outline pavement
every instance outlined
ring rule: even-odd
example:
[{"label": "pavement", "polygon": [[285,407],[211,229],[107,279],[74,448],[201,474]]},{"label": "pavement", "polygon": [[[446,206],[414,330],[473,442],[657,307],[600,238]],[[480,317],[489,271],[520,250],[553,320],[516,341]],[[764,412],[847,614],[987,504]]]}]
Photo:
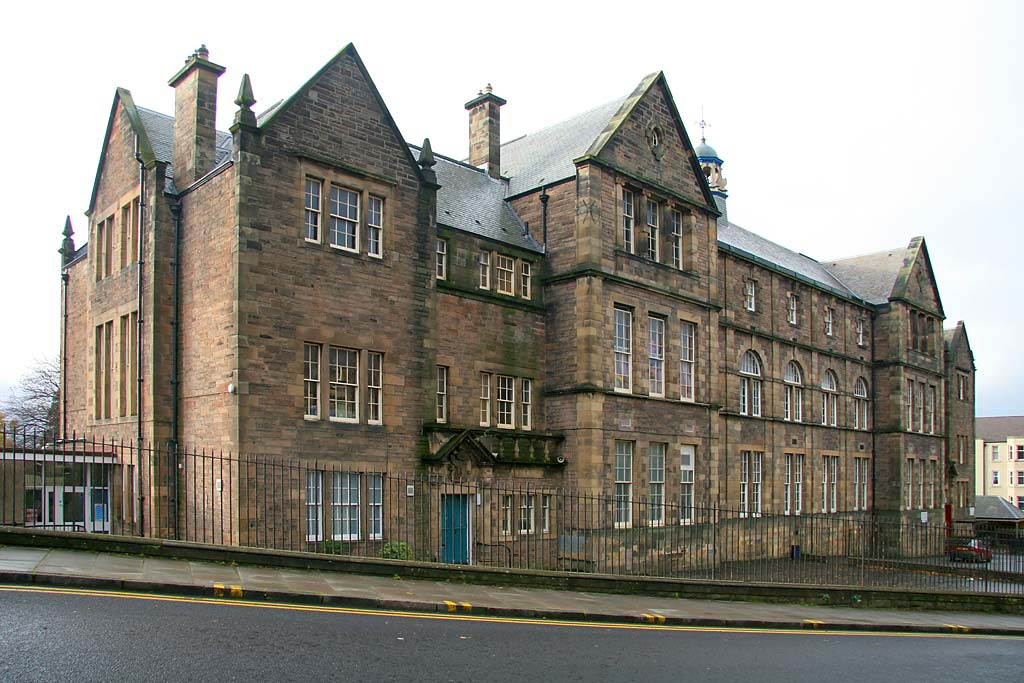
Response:
[{"label": "pavement", "polygon": [[227,564],[185,559],[172,559],[86,550],[0,545],[0,584],[28,584],[306,604],[481,616],[533,618],[615,623],[642,623],[710,627],[936,633],[967,633],[1024,636],[1024,616],[997,613],[917,611],[737,602],[482,585],[366,575],[330,571]]}]

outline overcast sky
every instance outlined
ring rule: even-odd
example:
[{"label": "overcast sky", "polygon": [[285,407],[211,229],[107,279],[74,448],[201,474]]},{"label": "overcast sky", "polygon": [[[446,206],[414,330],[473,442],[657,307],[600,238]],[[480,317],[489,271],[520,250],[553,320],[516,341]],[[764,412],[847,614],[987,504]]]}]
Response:
[{"label": "overcast sky", "polygon": [[166,82],[202,42],[208,46],[211,60],[228,68],[220,80],[218,128],[228,129],[242,73],[250,73],[259,111],[292,93],[346,44],[353,41],[405,138],[415,144],[430,136],[435,151],[462,159],[467,151],[467,115],[462,106],[488,81],[508,103],[502,110],[502,135],[508,140],[629,93],[646,73],[663,69],[694,143],[703,107],[708,141],[725,161],[731,221],[820,260],[904,246],[913,235],[926,236],[949,325],[965,320],[977,362],[977,415],[1024,414],[1019,255],[1023,252],[1024,184],[1022,2],[764,2],[494,3],[335,3],[296,6],[203,2],[203,11],[173,3],[23,3],[0,27],[7,60],[4,76],[3,224],[0,228],[0,271],[4,291],[0,351],[0,396],[36,358],[59,352],[59,233],[70,214],[80,246],[88,232],[84,215],[116,86],[128,88],[140,106],[173,114],[173,92]]}]

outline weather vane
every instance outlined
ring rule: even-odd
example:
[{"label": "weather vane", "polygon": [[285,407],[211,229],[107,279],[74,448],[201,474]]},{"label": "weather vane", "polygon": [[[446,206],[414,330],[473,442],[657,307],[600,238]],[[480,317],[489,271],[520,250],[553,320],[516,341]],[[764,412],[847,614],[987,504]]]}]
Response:
[{"label": "weather vane", "polygon": [[705,129],[711,125],[707,123],[704,118],[704,108],[702,104],[701,109],[701,121],[697,122],[701,130],[701,142],[704,143],[706,142]]}]

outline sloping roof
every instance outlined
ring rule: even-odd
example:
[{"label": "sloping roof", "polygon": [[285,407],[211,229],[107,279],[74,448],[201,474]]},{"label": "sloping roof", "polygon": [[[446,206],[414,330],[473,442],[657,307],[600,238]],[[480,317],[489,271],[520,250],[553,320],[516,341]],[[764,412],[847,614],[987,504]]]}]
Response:
[{"label": "sloping roof", "polygon": [[805,255],[794,252],[726,220],[718,219],[718,244],[727,250],[771,264],[791,274],[832,291],[841,296],[861,298],[819,262]]},{"label": "sloping roof", "polygon": [[[174,117],[141,107],[137,107],[142,122],[157,160],[167,164],[165,176],[173,180],[172,160],[173,162]],[[216,131],[216,159],[213,167],[216,168],[230,158],[232,150],[233,139],[230,133],[222,131]]]},{"label": "sloping roof", "polygon": [[976,438],[989,442],[1001,442],[1006,441],[1008,437],[1024,437],[1024,416],[1001,416],[999,417],[978,417],[975,421],[975,430]]},{"label": "sloping roof", "polygon": [[1024,512],[1001,497],[997,496],[976,496],[975,501],[975,518],[980,519],[1014,521],[1024,520]]},{"label": "sloping roof", "polygon": [[584,155],[623,105],[627,98],[622,97],[561,122],[515,139],[501,145],[501,174],[509,179],[509,195],[514,196],[568,178],[574,177],[576,172],[573,160]]},{"label": "sloping roof", "polygon": [[897,248],[839,260],[824,264],[827,269],[860,297],[873,304],[884,304],[888,302],[905,259],[908,255],[906,247]]},{"label": "sloping roof", "polygon": [[[440,188],[437,194],[437,223],[443,225],[535,252],[543,252],[543,247],[527,233],[525,226],[505,199],[508,181],[493,179],[484,171],[435,153],[436,164],[434,168]],[[409,145],[414,154],[419,154],[421,147]]]}]

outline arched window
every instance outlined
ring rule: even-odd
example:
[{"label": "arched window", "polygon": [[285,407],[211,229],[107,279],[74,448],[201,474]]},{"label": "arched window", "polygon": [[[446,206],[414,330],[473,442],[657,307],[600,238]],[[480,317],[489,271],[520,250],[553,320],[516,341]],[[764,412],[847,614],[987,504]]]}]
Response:
[{"label": "arched window", "polygon": [[821,425],[837,426],[838,386],[838,382],[835,374],[832,370],[827,370],[823,377],[821,386],[822,390],[822,404]]},{"label": "arched window", "polygon": [[866,381],[862,378],[858,378],[855,384],[854,391],[855,421],[855,428],[864,430],[868,429],[868,389]]},{"label": "arched window", "polygon": [[802,372],[799,365],[794,361],[790,361],[784,371],[784,421],[802,422]]},{"label": "arched window", "polygon": [[761,417],[761,362],[755,353],[749,350],[743,354],[740,364],[740,414]]}]

